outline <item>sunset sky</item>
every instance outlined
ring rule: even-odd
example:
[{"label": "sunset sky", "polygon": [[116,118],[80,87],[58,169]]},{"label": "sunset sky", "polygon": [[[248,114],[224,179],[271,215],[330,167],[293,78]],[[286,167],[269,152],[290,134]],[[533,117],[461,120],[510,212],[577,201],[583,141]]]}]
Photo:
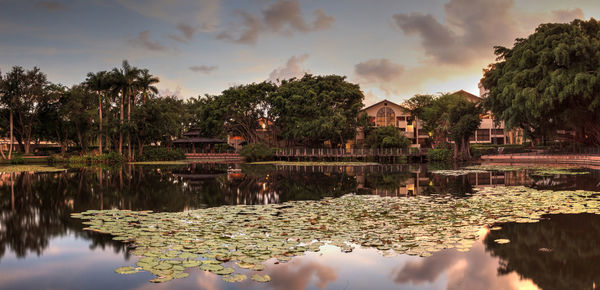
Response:
[{"label": "sunset sky", "polygon": [[568,22],[576,18],[600,18],[600,5],[597,0],[548,1],[534,0],[403,0],[383,0],[369,1],[347,0],[326,1],[236,0],[72,0],[52,1],[0,0],[0,71],[7,72],[14,64],[28,68],[39,66],[53,82],[70,85],[83,81],[87,72],[113,69],[125,58],[133,65],[148,69],[162,80],[159,86],[162,94],[173,94],[184,98],[207,94],[217,94],[232,85],[300,76],[305,73],[346,75],[349,81],[359,83],[366,96],[366,105],[385,98],[399,102],[415,94],[454,91],[461,89],[478,94],[477,84],[485,67],[494,60],[492,46],[497,45],[511,46],[515,38],[530,35],[540,22]]}]

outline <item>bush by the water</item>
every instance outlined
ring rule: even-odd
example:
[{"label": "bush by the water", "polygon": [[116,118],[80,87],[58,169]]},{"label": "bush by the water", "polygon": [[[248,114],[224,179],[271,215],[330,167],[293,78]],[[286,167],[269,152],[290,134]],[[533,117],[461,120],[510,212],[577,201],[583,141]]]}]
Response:
[{"label": "bush by the water", "polygon": [[387,126],[383,127],[379,127],[375,129],[368,133],[365,141],[365,145],[370,148],[407,148],[410,144],[410,140],[397,128],[393,126]]},{"label": "bush by the water", "polygon": [[186,158],[184,153],[181,149],[177,148],[155,147],[147,147],[149,148],[144,148],[143,152],[141,156],[139,154],[136,158],[136,161],[171,161],[182,160]]},{"label": "bush by the water", "polygon": [[[124,161],[124,157],[118,153],[113,151],[113,152],[97,155],[76,155],[70,156],[67,160],[66,158],[67,163],[74,164],[90,164],[103,163],[112,164],[121,163]],[[48,158],[48,162],[56,161],[61,160],[54,155]]]},{"label": "bush by the water", "polygon": [[240,155],[245,158],[245,160],[249,162],[260,161],[265,161],[272,160],[274,155],[274,149],[270,148],[266,145],[261,143],[257,143],[253,144],[249,144],[243,147],[239,152]]},{"label": "bush by the water", "polygon": [[437,149],[432,149],[428,151],[427,156],[428,160],[431,161],[447,161],[452,159],[453,155],[452,151],[450,149],[442,148],[435,148]]}]

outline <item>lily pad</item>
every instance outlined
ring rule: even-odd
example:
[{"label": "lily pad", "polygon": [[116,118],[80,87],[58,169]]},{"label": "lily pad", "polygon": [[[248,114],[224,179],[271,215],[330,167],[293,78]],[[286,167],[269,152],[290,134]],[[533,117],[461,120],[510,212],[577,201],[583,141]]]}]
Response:
[{"label": "lily pad", "polygon": [[256,274],[251,276],[251,280],[259,282],[269,282],[271,279],[269,275],[260,275]]}]

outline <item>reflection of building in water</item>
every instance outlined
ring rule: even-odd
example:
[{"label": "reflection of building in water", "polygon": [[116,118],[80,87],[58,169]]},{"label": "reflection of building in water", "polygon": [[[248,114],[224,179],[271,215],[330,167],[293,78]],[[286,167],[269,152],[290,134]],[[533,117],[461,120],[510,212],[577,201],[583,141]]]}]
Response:
[{"label": "reflection of building in water", "polygon": [[421,194],[423,188],[429,186],[429,179],[426,174],[422,171],[421,167],[411,168],[407,165],[380,165],[372,167],[356,167],[352,170],[356,177],[357,183],[357,192],[362,193],[373,194],[383,196],[408,196]]},{"label": "reflection of building in water", "polygon": [[492,171],[477,173],[471,173],[467,175],[470,184],[474,187],[484,187],[498,185],[510,186],[525,185],[530,185],[532,181],[527,172],[521,170],[519,171],[497,172]]}]

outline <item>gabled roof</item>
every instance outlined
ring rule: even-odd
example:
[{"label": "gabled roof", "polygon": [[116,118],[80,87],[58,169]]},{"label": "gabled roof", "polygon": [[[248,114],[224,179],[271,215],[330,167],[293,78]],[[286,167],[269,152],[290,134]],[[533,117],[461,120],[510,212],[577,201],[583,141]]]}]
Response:
[{"label": "gabled roof", "polygon": [[215,143],[213,144],[222,143],[226,143],[224,140],[220,139],[212,138],[199,137],[195,138],[181,138],[174,141],[172,142],[175,143]]},{"label": "gabled roof", "polygon": [[460,90],[455,92],[452,94],[459,95],[460,95],[465,97],[470,100],[475,101],[481,101],[484,99],[480,97],[470,93],[464,90]]},{"label": "gabled roof", "polygon": [[381,101],[364,108],[360,111],[364,111],[368,109],[376,106],[380,104],[385,102],[398,106],[407,111],[410,111],[407,108],[394,102],[390,101],[386,99],[385,99]]}]

